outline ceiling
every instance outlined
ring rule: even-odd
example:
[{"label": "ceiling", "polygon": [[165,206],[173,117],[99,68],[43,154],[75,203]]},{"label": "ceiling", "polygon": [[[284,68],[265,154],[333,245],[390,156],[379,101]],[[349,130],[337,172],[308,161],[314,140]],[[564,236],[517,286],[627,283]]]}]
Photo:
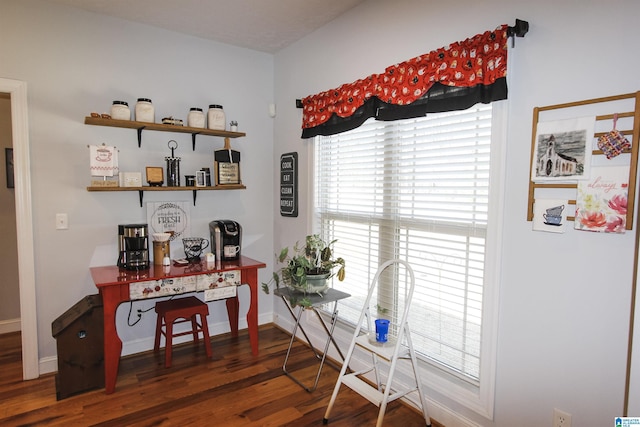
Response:
[{"label": "ceiling", "polygon": [[365,0],[44,0],[49,2],[70,6],[101,14],[149,25],[245,48],[270,53],[275,53],[309,34]]}]

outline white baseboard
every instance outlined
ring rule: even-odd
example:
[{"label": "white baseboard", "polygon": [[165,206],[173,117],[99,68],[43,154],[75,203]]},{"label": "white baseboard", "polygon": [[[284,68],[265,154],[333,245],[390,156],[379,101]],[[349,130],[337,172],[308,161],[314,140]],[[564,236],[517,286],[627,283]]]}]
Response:
[{"label": "white baseboard", "polygon": [[39,360],[39,373],[40,375],[57,372],[58,371],[57,356],[51,356],[49,357],[43,358]]},{"label": "white baseboard", "polygon": [[15,319],[0,320],[0,334],[2,334],[21,331],[21,321],[20,317]]}]

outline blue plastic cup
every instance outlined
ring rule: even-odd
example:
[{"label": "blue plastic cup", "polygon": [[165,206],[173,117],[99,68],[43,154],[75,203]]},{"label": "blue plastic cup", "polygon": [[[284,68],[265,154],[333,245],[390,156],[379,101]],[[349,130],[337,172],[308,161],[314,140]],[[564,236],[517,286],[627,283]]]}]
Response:
[{"label": "blue plastic cup", "polygon": [[382,343],[387,342],[388,338],[388,333],[389,325],[390,321],[386,319],[375,319],[376,335],[376,341]]}]

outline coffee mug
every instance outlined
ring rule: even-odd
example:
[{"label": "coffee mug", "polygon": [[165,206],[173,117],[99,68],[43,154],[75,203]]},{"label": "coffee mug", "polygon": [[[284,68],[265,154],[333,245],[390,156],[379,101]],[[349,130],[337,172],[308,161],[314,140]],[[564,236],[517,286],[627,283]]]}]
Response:
[{"label": "coffee mug", "polygon": [[232,257],[237,255],[240,250],[240,246],[238,245],[227,245],[225,246],[224,247],[224,256],[227,257]]},{"label": "coffee mug", "polygon": [[201,254],[203,250],[209,246],[209,240],[202,238],[193,237],[189,238],[182,238],[185,253],[187,260],[194,260],[199,259]]}]

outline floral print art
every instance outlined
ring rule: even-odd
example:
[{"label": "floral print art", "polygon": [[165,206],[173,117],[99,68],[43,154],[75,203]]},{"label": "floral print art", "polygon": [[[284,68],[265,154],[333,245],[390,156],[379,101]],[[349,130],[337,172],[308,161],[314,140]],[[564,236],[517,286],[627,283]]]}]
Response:
[{"label": "floral print art", "polygon": [[628,200],[628,167],[622,166],[618,167],[592,167],[591,179],[579,182],[576,204],[575,229],[579,230],[612,233],[624,233],[626,229],[626,219]]}]

